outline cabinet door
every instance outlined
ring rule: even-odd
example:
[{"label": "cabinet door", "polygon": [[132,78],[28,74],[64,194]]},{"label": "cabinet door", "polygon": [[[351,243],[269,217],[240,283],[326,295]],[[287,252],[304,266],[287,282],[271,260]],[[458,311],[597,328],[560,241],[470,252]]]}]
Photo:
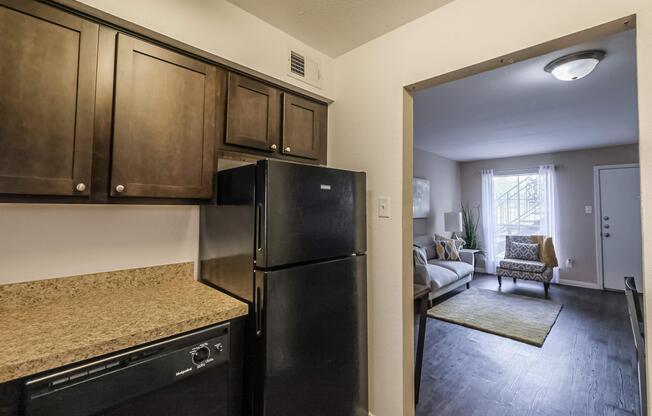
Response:
[{"label": "cabinet door", "polygon": [[213,173],[215,169],[215,116],[217,67],[119,33],[117,43],[114,126],[111,183],[111,196],[185,198],[210,198],[212,194]]},{"label": "cabinet door", "polygon": [[263,83],[229,72],[226,135],[225,140],[226,144],[241,146],[268,151],[275,151],[278,146],[280,131],[280,91]]},{"label": "cabinet door", "polygon": [[325,140],[326,122],[325,112],[327,111],[326,106],[293,95],[288,93],[284,93],[284,99],[282,149],[283,154],[306,158],[315,160],[320,158],[322,140]]},{"label": "cabinet door", "polygon": [[88,195],[90,191],[95,81],[97,53],[98,25],[34,1],[22,0],[0,0],[0,193],[32,195]]}]

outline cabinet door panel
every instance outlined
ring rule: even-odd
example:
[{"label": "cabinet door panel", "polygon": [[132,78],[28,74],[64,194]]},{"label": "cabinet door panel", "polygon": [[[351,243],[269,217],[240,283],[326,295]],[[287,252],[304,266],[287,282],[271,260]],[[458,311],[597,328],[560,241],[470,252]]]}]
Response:
[{"label": "cabinet door panel", "polygon": [[98,25],[37,2],[30,1],[0,0],[0,193],[32,195],[89,195],[92,157],[93,121],[98,31]]},{"label": "cabinet door panel", "polygon": [[112,174],[111,181],[111,196],[189,198],[211,198],[213,174],[215,164],[214,148],[215,142],[215,117],[217,68],[202,62],[147,43],[119,33],[117,50]]},{"label": "cabinet door panel", "polygon": [[291,155],[315,160],[320,158],[321,145],[323,139],[325,140],[324,134],[325,128],[325,118],[324,113],[326,110],[326,106],[286,93],[283,100],[284,104],[282,146],[282,150],[283,154]]},{"label": "cabinet door panel", "polygon": [[279,142],[280,124],[280,91],[260,82],[231,73],[229,72],[226,135],[225,142],[228,144],[248,147],[261,150],[274,151]]}]

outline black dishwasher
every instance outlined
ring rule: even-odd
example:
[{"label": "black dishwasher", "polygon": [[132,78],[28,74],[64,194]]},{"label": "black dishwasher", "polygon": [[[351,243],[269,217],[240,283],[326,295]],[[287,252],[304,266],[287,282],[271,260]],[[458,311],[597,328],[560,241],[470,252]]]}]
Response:
[{"label": "black dishwasher", "polygon": [[227,416],[229,412],[229,323],[197,331],[141,348],[114,355],[58,372],[29,380],[25,384],[24,406],[25,416]]}]

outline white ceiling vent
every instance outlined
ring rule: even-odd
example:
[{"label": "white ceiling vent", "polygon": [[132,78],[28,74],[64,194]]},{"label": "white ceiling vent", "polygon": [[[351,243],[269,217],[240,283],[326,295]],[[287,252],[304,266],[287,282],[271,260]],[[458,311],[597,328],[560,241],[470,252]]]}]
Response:
[{"label": "white ceiling vent", "polygon": [[288,75],[294,78],[298,79],[318,88],[321,88],[321,75],[320,66],[318,62],[305,56],[307,55],[290,49],[288,61],[289,66],[288,71]]}]

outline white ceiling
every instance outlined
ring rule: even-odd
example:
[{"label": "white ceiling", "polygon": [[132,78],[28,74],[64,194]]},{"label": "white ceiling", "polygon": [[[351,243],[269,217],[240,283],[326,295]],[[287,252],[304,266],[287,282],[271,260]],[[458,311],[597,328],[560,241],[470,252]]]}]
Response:
[{"label": "white ceiling", "polygon": [[227,0],[233,4],[256,16],[314,48],[330,56],[335,57],[436,9],[452,0],[282,0]]},{"label": "white ceiling", "polygon": [[[638,141],[636,75],[635,30],[630,30],[553,53],[431,88],[417,93],[414,102],[414,146],[456,161],[478,160],[634,143]],[[559,56],[588,49],[601,49],[606,51],[606,57],[591,74],[580,80],[569,82],[558,81],[543,69],[546,64]]]}]

